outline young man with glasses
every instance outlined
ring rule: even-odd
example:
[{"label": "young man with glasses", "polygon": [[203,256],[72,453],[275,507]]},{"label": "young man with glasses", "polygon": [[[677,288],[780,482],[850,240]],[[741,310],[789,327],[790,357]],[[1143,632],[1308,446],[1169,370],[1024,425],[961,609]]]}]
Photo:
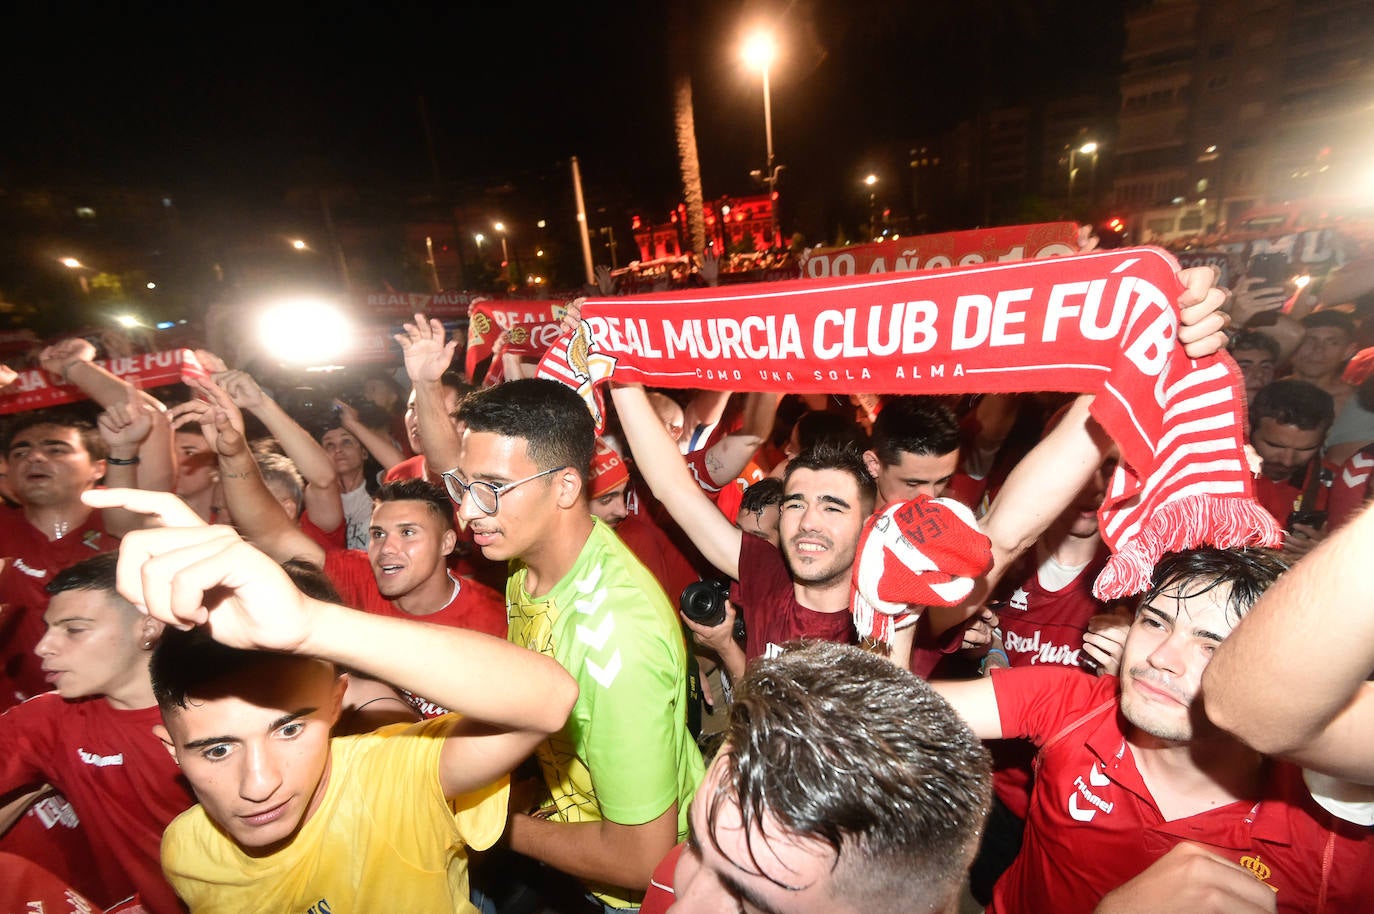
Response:
[{"label": "young man with glasses", "polygon": [[[703,761],[686,725],[686,645],[674,610],[658,583],[608,526],[591,515],[588,505],[588,476],[595,436],[591,419],[578,394],[556,382],[523,378],[483,390],[464,401],[462,442],[448,441],[452,470],[443,476],[476,543],[488,559],[510,562],[506,595],[512,641],[556,659],[577,679],[581,694],[567,724],[536,750],[549,795],[536,815],[514,809],[507,832],[510,848],[578,878],[606,911],[636,910],[655,863],[687,833],[686,807],[703,774]],[[452,355],[437,321],[416,320],[401,336],[428,453],[437,458],[445,421],[425,406],[439,400],[438,380]]]}]

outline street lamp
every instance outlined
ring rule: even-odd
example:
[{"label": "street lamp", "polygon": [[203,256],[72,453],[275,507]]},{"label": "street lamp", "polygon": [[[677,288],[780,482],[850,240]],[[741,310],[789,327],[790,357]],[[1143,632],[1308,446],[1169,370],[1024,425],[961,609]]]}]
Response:
[{"label": "street lamp", "polygon": [[766,145],[766,168],[762,177],[768,186],[771,218],[771,228],[774,246],[779,246],[779,229],[776,188],[778,174],[782,166],[775,166],[771,119],[770,67],[776,55],[776,44],[771,34],[757,31],[746,40],[743,53],[746,63],[761,70],[763,90]]},{"label": "street lamp", "polygon": [[871,236],[875,241],[877,237],[876,216],[876,189],[879,179],[876,174],[870,173],[864,179],[863,183],[869,187],[869,214],[870,218],[869,225]]},{"label": "street lamp", "polygon": [[[1077,172],[1076,158],[1079,154],[1092,156],[1092,185],[1095,185],[1095,176],[1099,145],[1093,141],[1089,141],[1076,148],[1070,148],[1069,163],[1068,188],[1067,202],[1070,210],[1072,206],[1075,180]],[[1096,187],[1090,186],[1090,199]]]}]

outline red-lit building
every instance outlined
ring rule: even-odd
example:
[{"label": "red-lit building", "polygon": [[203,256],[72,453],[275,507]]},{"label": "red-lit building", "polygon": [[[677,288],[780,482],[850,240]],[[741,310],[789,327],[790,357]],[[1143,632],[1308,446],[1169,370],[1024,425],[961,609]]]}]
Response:
[{"label": "red-lit building", "polygon": [[[773,202],[767,194],[741,197],[723,197],[706,202],[705,215],[707,242],[719,252],[761,252],[773,247]],[[632,227],[641,260],[650,261],[682,255],[690,250],[691,246],[686,204],[679,204],[676,210],[670,212],[668,222],[649,224],[639,216],[633,216]]]}]

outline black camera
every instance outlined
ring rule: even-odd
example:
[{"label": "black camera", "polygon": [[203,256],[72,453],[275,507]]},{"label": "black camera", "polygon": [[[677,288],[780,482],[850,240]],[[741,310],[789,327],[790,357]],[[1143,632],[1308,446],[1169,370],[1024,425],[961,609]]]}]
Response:
[{"label": "black camera", "polygon": [[[725,605],[729,598],[731,583],[730,579],[711,579],[693,582],[683,589],[679,602],[680,610],[685,617],[698,624],[709,627],[720,625],[725,620],[726,612]],[[743,643],[745,633],[743,615],[736,606],[736,619],[733,634],[736,641]]]}]

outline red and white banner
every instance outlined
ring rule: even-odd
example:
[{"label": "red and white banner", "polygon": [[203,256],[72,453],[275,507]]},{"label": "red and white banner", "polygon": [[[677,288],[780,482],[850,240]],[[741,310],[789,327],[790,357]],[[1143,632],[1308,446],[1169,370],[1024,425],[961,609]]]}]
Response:
[{"label": "red and white banner", "polygon": [[[210,376],[192,351],[187,349],[177,349],[100,361],[93,363],[142,389],[151,388]],[[14,383],[0,390],[0,415],[45,408],[88,399],[77,386],[63,384],[41,368],[20,373]]]},{"label": "red and white banner", "polygon": [[566,310],[566,302],[550,300],[527,301],[515,300],[480,300],[474,303],[469,320],[464,372],[470,379],[477,365],[491,355],[493,346],[502,332],[509,331],[506,347],[507,352],[524,355],[541,355],[559,337],[559,325]]},{"label": "red and white banner", "polygon": [[548,350],[537,372],[580,391],[599,424],[603,423],[600,384],[610,379],[661,387],[806,392],[951,394],[1050,391],[1097,393],[1092,413],[1122,449],[1122,456],[1102,508],[1102,534],[1116,553],[1098,582],[1099,593],[1117,598],[1143,589],[1160,554],[1205,543],[1226,547],[1250,544],[1276,545],[1281,535],[1272,518],[1254,502],[1245,453],[1244,403],[1239,372],[1225,353],[1191,361],[1177,344],[1178,263],[1158,248],[1134,248],[1042,260],[945,270],[583,300],[579,327]]},{"label": "red and white banner", "polygon": [[1078,250],[1078,226],[1071,222],[1011,226],[906,237],[897,240],[833,248],[820,248],[810,251],[802,264],[802,277],[811,279],[899,272],[1018,261],[1076,254]]}]

